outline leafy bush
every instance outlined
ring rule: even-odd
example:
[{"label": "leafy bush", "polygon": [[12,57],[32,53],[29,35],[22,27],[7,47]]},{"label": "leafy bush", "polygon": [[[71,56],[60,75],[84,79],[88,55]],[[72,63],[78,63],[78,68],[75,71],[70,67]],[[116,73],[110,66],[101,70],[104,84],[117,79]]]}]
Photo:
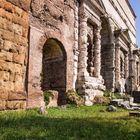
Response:
[{"label": "leafy bush", "polygon": [[108,101],[108,103],[113,99],[115,98],[114,93],[108,90],[107,90],[105,91],[104,92],[104,96]]},{"label": "leafy bush", "polygon": [[68,104],[75,104],[76,106],[80,106],[84,104],[84,99],[80,96],[78,94],[75,90],[68,90],[67,93],[67,98]]},{"label": "leafy bush", "polygon": [[93,99],[93,103],[97,104],[101,104],[108,105],[110,103],[110,99],[108,97],[102,96],[95,96],[94,101]]},{"label": "leafy bush", "polygon": [[111,91],[107,90],[105,91],[104,92],[104,97],[108,97],[112,98],[113,94]]},{"label": "leafy bush", "polygon": [[52,95],[51,91],[44,91],[43,96],[44,94],[44,100],[46,105],[50,104],[49,103],[50,97],[54,98],[53,97],[53,93]]}]

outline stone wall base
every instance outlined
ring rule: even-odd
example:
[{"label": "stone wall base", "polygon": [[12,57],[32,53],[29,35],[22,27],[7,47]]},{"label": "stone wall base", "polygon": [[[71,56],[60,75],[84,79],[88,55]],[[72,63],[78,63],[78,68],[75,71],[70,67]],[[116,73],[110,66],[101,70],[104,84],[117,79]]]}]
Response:
[{"label": "stone wall base", "polygon": [[102,78],[88,77],[89,76],[85,77],[80,77],[77,85],[77,89],[78,91],[81,95],[82,96],[84,97],[85,101],[85,105],[89,106],[93,105],[93,101],[95,96],[103,96],[104,93],[103,92],[106,88],[105,89],[104,83]]},{"label": "stone wall base", "polygon": [[21,91],[19,92],[14,92],[8,91],[10,92],[0,92],[0,111],[5,110],[9,110],[22,109],[26,109],[26,100],[27,96],[26,98],[26,93]]}]

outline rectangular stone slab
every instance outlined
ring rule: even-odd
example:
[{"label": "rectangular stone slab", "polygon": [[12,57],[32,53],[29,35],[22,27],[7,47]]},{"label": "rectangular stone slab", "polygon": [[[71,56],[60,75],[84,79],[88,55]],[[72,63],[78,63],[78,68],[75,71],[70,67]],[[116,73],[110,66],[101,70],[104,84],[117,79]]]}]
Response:
[{"label": "rectangular stone slab", "polygon": [[129,116],[131,116],[140,117],[140,112],[129,112]]}]

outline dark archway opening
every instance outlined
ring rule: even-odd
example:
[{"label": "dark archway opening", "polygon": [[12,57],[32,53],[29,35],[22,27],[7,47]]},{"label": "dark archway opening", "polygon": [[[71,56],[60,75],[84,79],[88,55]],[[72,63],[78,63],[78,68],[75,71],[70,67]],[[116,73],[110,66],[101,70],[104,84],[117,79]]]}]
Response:
[{"label": "dark archway opening", "polygon": [[125,75],[124,68],[124,60],[121,56],[120,59],[120,76],[121,78],[125,78],[124,73]]},{"label": "dark archway opening", "polygon": [[58,104],[60,105],[65,104],[66,100],[66,59],[66,53],[64,48],[62,44],[62,43],[55,39],[51,38],[47,40],[43,47],[43,52],[42,69],[42,89],[43,91],[50,90],[55,90],[59,92],[58,99]]},{"label": "dark archway opening", "polygon": [[88,56],[87,63],[87,70],[89,74],[89,76],[94,77],[95,75],[94,62],[94,47],[93,42],[90,36],[88,34],[87,39],[87,58]]}]

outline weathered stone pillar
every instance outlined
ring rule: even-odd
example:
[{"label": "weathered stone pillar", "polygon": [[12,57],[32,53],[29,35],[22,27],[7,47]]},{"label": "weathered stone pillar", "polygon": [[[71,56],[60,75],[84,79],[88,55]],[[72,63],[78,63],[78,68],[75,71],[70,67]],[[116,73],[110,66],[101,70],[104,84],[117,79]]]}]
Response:
[{"label": "weathered stone pillar", "polygon": [[75,6],[74,9],[75,7],[74,12],[75,19],[74,24],[74,39],[75,37],[74,48],[73,52],[74,54],[74,58],[73,71],[73,75],[74,73],[73,78],[73,89],[75,89],[75,87],[77,79],[78,67],[78,62],[79,52],[78,48],[79,50],[78,45],[78,40],[79,42],[78,35],[79,31],[78,30],[79,26],[79,22],[78,13],[79,5],[77,2]]},{"label": "weathered stone pillar", "polygon": [[96,28],[95,35],[95,61],[94,65],[95,69],[95,76],[98,78],[100,78],[101,62],[101,35],[100,34],[101,26],[99,26]]},{"label": "weathered stone pillar", "polygon": [[115,39],[114,32],[115,28],[114,23],[110,17],[108,17],[109,31],[109,36],[110,42],[109,47],[110,45],[109,54],[108,52],[110,59],[111,60],[108,60],[109,64],[108,71],[107,69],[108,77],[107,88],[113,92],[114,92],[115,88]]},{"label": "weathered stone pillar", "polygon": [[129,70],[130,82],[130,90],[131,92],[135,90],[135,61],[133,53],[133,45],[131,42],[129,46],[130,48],[130,57],[129,61],[130,61],[129,69],[130,71]]},{"label": "weathered stone pillar", "polygon": [[80,52],[79,57],[79,71],[78,75],[81,77],[82,76],[89,76],[88,72],[87,71],[87,17],[84,7],[81,7],[80,10],[80,16],[79,14],[80,18],[80,26],[79,24],[80,28],[79,26],[80,30],[79,43],[80,49],[79,47]]},{"label": "weathered stone pillar", "polygon": [[118,42],[115,46],[115,64],[116,66],[115,71],[115,75],[116,81],[115,79],[116,83],[120,80],[120,45]]},{"label": "weathered stone pillar", "polygon": [[138,61],[138,65],[137,74],[137,84],[139,87],[139,83],[140,79],[139,80],[140,74],[140,63]]},{"label": "weathered stone pillar", "polygon": [[137,60],[135,66],[136,64],[136,82],[138,88],[139,82],[139,62]]},{"label": "weathered stone pillar", "polygon": [[128,53],[125,53],[125,79],[128,78],[129,74],[129,62]]},{"label": "weathered stone pillar", "polygon": [[137,59],[137,55],[136,54],[132,54],[134,55],[133,65],[134,75],[134,79],[135,83],[134,81],[135,87],[135,91],[137,86],[138,80],[138,64],[136,63],[138,63]]}]

